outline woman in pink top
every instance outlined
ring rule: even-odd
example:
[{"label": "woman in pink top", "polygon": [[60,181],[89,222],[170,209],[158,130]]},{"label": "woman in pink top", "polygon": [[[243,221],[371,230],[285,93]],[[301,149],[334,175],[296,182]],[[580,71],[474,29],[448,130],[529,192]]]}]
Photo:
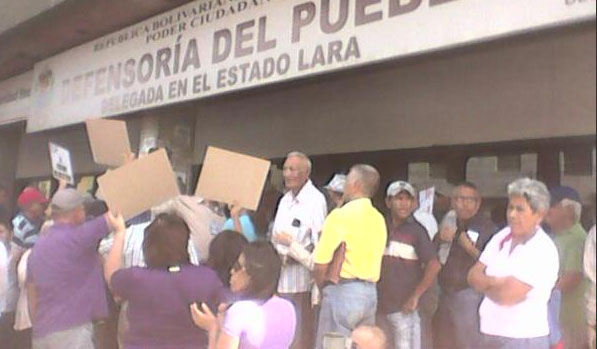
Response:
[{"label": "woman in pink top", "polygon": [[293,306],[289,301],[275,296],[281,268],[281,261],[272,244],[268,242],[260,241],[247,245],[244,249],[232,271],[230,282],[231,290],[239,295],[242,300],[235,303],[227,309],[225,305],[220,306],[217,319],[205,304],[201,304],[201,310],[195,303],[191,307],[191,311],[195,324],[209,332],[209,348],[249,348],[278,349],[288,348],[293,340],[296,324],[296,314]]}]

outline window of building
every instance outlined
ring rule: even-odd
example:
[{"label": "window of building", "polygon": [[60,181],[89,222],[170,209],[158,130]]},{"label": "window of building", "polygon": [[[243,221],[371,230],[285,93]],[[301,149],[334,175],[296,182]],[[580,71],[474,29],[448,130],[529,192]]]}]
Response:
[{"label": "window of building", "polygon": [[574,149],[568,149],[560,152],[560,167],[564,175],[579,176],[592,176],[594,171],[593,170],[594,166],[593,159],[594,149],[586,148],[576,148]]},{"label": "window of building", "polygon": [[522,157],[519,155],[501,155],[497,157],[497,170],[500,172],[520,172],[522,167]]}]

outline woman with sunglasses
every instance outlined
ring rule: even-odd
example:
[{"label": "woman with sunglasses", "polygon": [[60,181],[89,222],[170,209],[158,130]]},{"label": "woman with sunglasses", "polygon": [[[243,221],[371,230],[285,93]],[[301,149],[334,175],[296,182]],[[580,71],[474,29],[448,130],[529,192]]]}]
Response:
[{"label": "woman with sunglasses", "polygon": [[195,266],[190,263],[188,254],[189,228],[183,219],[173,214],[162,213],[146,228],[143,244],[143,252],[147,268],[134,267],[122,269],[122,252],[124,244],[124,231],[114,236],[114,243],[107,258],[104,270],[105,278],[116,297],[128,302],[127,316],[129,321],[129,327],[124,336],[124,349],[135,348],[175,348],[180,349],[206,347],[208,343],[207,333],[194,325],[188,310],[188,305],[195,302],[207,303],[215,308],[220,302],[225,301],[228,292],[213,270],[204,266]]},{"label": "woman with sunglasses", "polygon": [[264,241],[257,241],[246,246],[232,270],[230,284],[232,292],[236,293],[241,300],[228,307],[222,304],[218,310],[218,317],[214,315],[206,304],[191,304],[191,312],[196,325],[209,332],[209,349],[247,348],[280,349],[288,348],[293,340],[296,324],[296,316],[294,308],[290,302],[275,295],[280,274],[281,261],[272,244]]}]

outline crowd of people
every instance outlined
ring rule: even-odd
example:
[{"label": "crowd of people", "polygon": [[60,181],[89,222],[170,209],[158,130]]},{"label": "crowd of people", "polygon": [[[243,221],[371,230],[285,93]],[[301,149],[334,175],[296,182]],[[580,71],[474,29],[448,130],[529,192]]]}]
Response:
[{"label": "crowd of people", "polygon": [[481,210],[483,197],[474,183],[465,182],[455,185],[449,196],[450,209],[434,216],[419,209],[418,189],[406,181],[396,180],[385,187],[385,208],[377,208],[371,200],[380,190],[380,175],[374,166],[355,164],[346,175],[336,174],[321,191],[310,179],[312,163],[304,153],[290,152],[283,166],[285,190],[266,225],[254,223],[257,215],[233,204],[228,205],[182,194],[127,221],[117,212],[111,212],[103,201],[63,185],[48,200],[36,187],[27,187],[19,194],[14,218],[0,189],[0,279],[0,348],[83,348],[254,348],[277,349],[367,348],[371,349],[564,348],[574,349],[595,348],[595,225],[587,234],[580,222],[582,206],[579,192],[564,186],[550,188],[536,179],[518,178],[507,186],[506,226],[500,226]]}]

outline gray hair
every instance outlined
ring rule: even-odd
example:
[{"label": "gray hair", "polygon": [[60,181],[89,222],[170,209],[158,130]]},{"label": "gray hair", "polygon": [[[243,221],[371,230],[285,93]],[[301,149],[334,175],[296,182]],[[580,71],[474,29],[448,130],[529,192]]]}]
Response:
[{"label": "gray hair", "polygon": [[350,172],[351,172],[357,175],[357,179],[362,185],[363,194],[367,195],[368,197],[372,197],[377,191],[379,187],[380,177],[379,173],[373,166],[365,164],[358,164],[351,167]]},{"label": "gray hair", "polygon": [[545,211],[549,210],[551,197],[546,185],[540,181],[528,178],[521,178],[509,184],[507,189],[509,197],[516,196],[520,196],[525,198],[531,208],[534,212],[541,211]]},{"label": "gray hair", "polygon": [[161,203],[151,208],[151,212],[152,218],[153,219],[160,214],[164,213],[178,215],[177,203],[176,198],[174,198]]},{"label": "gray hair", "polygon": [[582,207],[581,203],[577,202],[577,201],[565,198],[561,200],[560,205],[565,208],[571,210],[574,215],[574,222],[576,223],[580,221],[582,213]]},{"label": "gray hair", "polygon": [[308,174],[309,173],[311,173],[312,166],[312,162],[311,161],[307,155],[301,152],[297,151],[293,151],[287,154],[287,158],[294,157],[298,158],[304,161],[307,167]]}]

